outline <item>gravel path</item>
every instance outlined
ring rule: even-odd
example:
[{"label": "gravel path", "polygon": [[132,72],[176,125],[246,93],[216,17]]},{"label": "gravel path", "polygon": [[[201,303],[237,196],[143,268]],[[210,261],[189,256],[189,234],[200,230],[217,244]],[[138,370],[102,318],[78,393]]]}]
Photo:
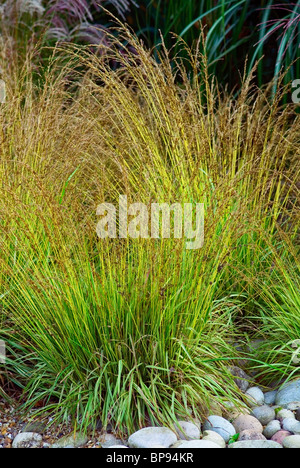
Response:
[{"label": "gravel path", "polygon": [[[48,448],[72,432],[72,427],[67,428],[62,426],[47,428],[50,424],[52,420],[50,417],[39,420],[34,422],[30,421],[30,413],[25,419],[17,410],[0,399],[0,448],[11,448],[14,440],[18,434],[32,432],[41,435],[42,439],[40,444],[41,448]],[[103,439],[103,435],[101,431],[97,431],[92,439],[90,439],[82,446],[86,448],[101,448],[101,440]],[[35,413],[32,412],[31,415]]]}]

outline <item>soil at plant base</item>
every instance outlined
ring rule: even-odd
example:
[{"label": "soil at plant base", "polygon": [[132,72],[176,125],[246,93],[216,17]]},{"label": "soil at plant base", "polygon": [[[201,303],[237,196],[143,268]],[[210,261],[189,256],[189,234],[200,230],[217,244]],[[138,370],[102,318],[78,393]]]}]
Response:
[{"label": "soil at plant base", "polygon": [[[48,448],[62,437],[71,433],[73,429],[71,425],[69,427],[65,426],[51,426],[52,418],[46,415],[42,418],[34,418],[35,411],[30,412],[26,417],[16,409],[16,407],[7,403],[2,399],[0,397],[0,448],[12,448],[12,444],[15,437],[27,427],[30,429],[30,424],[36,431],[30,431],[26,428],[26,432],[38,432],[43,436],[42,448]],[[82,448],[101,448],[100,438],[103,433],[99,429],[93,436]]]}]

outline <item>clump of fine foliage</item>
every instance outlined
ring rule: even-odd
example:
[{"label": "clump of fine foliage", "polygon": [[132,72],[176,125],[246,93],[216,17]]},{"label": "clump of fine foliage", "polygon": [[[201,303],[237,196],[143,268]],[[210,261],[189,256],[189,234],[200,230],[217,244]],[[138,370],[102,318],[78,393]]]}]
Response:
[{"label": "clump of fine foliage", "polygon": [[[59,57],[54,56],[41,89],[33,77],[30,56],[22,69],[13,64],[8,77],[7,103],[0,108],[1,129],[0,158],[0,285],[2,334],[8,345],[7,373],[25,391],[27,408],[43,402],[43,410],[52,411],[57,420],[67,420],[70,416],[86,426],[100,418],[105,426],[110,421],[123,432],[148,424],[170,424],[180,415],[203,416],[207,406],[236,400],[241,397],[228,368],[239,356],[237,349],[251,323],[276,337],[276,328],[287,330],[293,325],[297,334],[299,321],[292,324],[287,309],[290,303],[297,315],[297,253],[296,238],[299,225],[299,118],[292,107],[280,108],[282,90],[279,85],[274,101],[270,101],[271,85],[264,91],[253,88],[250,75],[245,81],[237,101],[209,80],[205,55],[188,51],[192,76],[188,76],[179,59],[173,68],[165,49],[158,61],[125,29],[99,54],[80,48],[67,49],[71,57],[67,67],[60,68]],[[129,203],[205,203],[205,244],[200,250],[186,250],[185,239],[124,239],[100,240],[96,233],[96,207],[103,202],[118,203],[119,194],[127,195]],[[276,306],[277,319],[271,314]],[[283,371],[277,368],[276,378]]]}]

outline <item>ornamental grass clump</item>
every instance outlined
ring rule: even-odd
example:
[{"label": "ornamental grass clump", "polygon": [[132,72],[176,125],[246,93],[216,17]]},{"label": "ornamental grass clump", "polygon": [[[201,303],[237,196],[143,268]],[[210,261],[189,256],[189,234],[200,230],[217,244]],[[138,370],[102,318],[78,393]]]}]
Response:
[{"label": "ornamental grass clump", "polygon": [[[205,56],[190,52],[193,75],[188,77],[180,61],[172,69],[166,50],[158,62],[128,30],[122,30],[102,54],[74,47],[63,50],[71,56],[67,66],[60,67],[60,56],[54,56],[42,90],[33,79],[29,64],[9,79],[7,103],[0,108],[2,135],[0,147],[0,288],[2,325],[8,345],[7,374],[24,390],[25,409],[36,407],[52,412],[56,421],[74,420],[85,428],[100,418],[105,427],[110,422],[123,433],[148,424],[173,424],[177,417],[202,417],[211,406],[240,401],[241,395],[228,369],[240,356],[236,345],[241,342],[243,319],[252,315],[261,291],[259,280],[266,277],[272,280],[267,268],[272,258],[285,243],[282,230],[292,243],[297,231],[297,179],[299,175],[299,119],[292,108],[280,109],[281,87],[271,105],[268,99],[272,86],[262,92],[251,87],[251,77],[245,80],[237,102],[208,79]],[[126,195],[129,203],[203,203],[205,212],[205,240],[202,249],[186,250],[186,239],[97,238],[97,205],[106,202],[117,205],[120,195]]]},{"label": "ornamental grass clump", "polygon": [[256,335],[259,345],[255,352],[256,362],[254,366],[262,383],[267,385],[271,383],[300,378],[300,321],[299,312],[300,300],[299,267],[299,250],[290,244],[290,239],[285,239],[283,247],[286,251],[281,251],[281,256],[276,252],[264,275],[257,279],[257,286],[261,292],[257,300],[256,313],[251,319],[252,323],[256,325],[257,330]]}]

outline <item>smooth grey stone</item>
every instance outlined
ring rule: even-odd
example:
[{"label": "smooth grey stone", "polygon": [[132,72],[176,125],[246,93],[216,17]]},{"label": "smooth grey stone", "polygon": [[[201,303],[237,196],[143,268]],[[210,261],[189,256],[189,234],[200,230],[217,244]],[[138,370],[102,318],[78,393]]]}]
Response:
[{"label": "smooth grey stone", "polygon": [[262,391],[262,390],[257,387],[251,387],[251,388],[247,390],[246,395],[248,398],[249,405],[253,407],[258,406],[263,406],[265,401],[264,399],[264,395]]},{"label": "smooth grey stone", "polygon": [[169,429],[164,427],[146,427],[136,432],[129,437],[128,442],[129,447],[134,448],[149,448],[154,445],[162,445],[167,448],[176,443],[177,437],[175,433]]},{"label": "smooth grey stone", "polygon": [[200,439],[201,433],[198,427],[194,424],[190,422],[184,421],[178,421],[178,426],[179,424],[180,428],[176,425],[174,425],[174,429],[178,435],[179,438],[183,440],[191,440]]},{"label": "smooth grey stone", "polygon": [[251,381],[252,381],[251,377],[246,374],[242,369],[236,366],[233,366],[229,368],[230,373],[236,378],[234,380],[239,389],[244,393],[248,390]]},{"label": "smooth grey stone", "polygon": [[237,433],[240,433],[246,430],[250,431],[254,431],[260,433],[264,432],[263,431],[263,427],[261,423],[253,416],[249,415],[241,415],[233,421],[233,425]]},{"label": "smooth grey stone", "polygon": [[223,438],[226,443],[228,443],[231,437],[235,435],[236,433],[235,429],[231,423],[222,417],[214,415],[212,415],[208,417],[203,426],[203,430],[206,431],[212,431],[217,433]]},{"label": "smooth grey stone", "polygon": [[124,448],[127,449],[128,447],[124,445],[111,445],[108,447],[106,447],[111,449],[114,448],[119,449],[120,447],[120,449]]},{"label": "smooth grey stone", "polygon": [[85,445],[88,441],[88,437],[81,433],[75,433],[77,434],[72,433],[63,437],[54,443],[54,444],[50,447],[54,449],[63,448],[69,447],[67,448],[77,448]]},{"label": "smooth grey stone", "polygon": [[239,441],[258,440],[266,440],[266,438],[261,432],[257,432],[252,430],[245,430],[241,432],[239,436]]},{"label": "smooth grey stone", "polygon": [[277,390],[275,391],[271,391],[264,394],[265,400],[265,404],[269,406],[271,406],[275,405],[276,399],[276,397],[278,392]]},{"label": "smooth grey stone", "polygon": [[294,419],[295,419],[295,416],[293,412],[289,410],[285,409],[281,409],[278,413],[277,411],[276,419],[281,420],[289,418]]},{"label": "smooth grey stone", "polygon": [[283,430],[288,431],[295,434],[300,434],[300,422],[295,419],[289,418],[283,419],[282,426]]},{"label": "smooth grey stone", "polygon": [[234,443],[229,445],[229,448],[236,449],[282,449],[283,447],[279,444],[275,442],[264,440],[266,441],[261,440],[263,441],[242,441]]},{"label": "smooth grey stone", "polygon": [[157,448],[166,449],[166,447],[162,445],[158,444],[154,445],[152,445],[149,447],[150,449]]},{"label": "smooth grey stone", "polygon": [[[286,409],[289,405],[292,405],[300,407],[300,379],[296,380],[296,381],[285,384],[278,392],[276,398],[276,405],[278,405]],[[290,407],[291,410],[291,406]]]},{"label": "smooth grey stone", "polygon": [[252,414],[255,418],[259,420],[262,425],[265,426],[270,422],[276,419],[276,415],[275,410],[266,405],[265,405],[254,408],[252,411]]},{"label": "smooth grey stone", "polygon": [[183,449],[201,448],[206,449],[204,448],[211,449],[218,449],[222,448],[217,444],[211,441],[205,440],[192,440],[190,441],[185,441],[176,448]]},{"label": "smooth grey stone", "polygon": [[186,440],[178,440],[175,444],[170,447],[170,448],[174,449],[179,447],[182,443],[186,442]]},{"label": "smooth grey stone", "polygon": [[279,421],[277,420],[273,420],[275,421],[271,421],[266,427],[263,432],[264,436],[268,439],[271,439],[275,434],[281,430],[281,425]]},{"label": "smooth grey stone", "polygon": [[290,449],[293,448],[300,448],[300,435],[291,435],[293,436],[289,436],[284,439],[283,444],[284,448]]},{"label": "smooth grey stone", "polygon": [[226,444],[224,439],[217,433],[213,431],[204,431],[202,440],[203,440],[215,443],[221,447],[222,448],[226,448]]},{"label": "smooth grey stone", "polygon": [[17,435],[13,441],[12,446],[12,448],[40,448],[42,443],[42,436],[39,434],[31,432],[22,432]]},{"label": "smooth grey stone", "polygon": [[298,410],[300,407],[300,402],[291,402],[293,403],[289,403],[286,408],[289,410],[294,411]]},{"label": "smooth grey stone", "polygon": [[110,448],[110,446],[115,445],[123,445],[123,442],[115,437],[113,434],[105,433],[100,437],[99,443],[100,442],[102,448]]}]

